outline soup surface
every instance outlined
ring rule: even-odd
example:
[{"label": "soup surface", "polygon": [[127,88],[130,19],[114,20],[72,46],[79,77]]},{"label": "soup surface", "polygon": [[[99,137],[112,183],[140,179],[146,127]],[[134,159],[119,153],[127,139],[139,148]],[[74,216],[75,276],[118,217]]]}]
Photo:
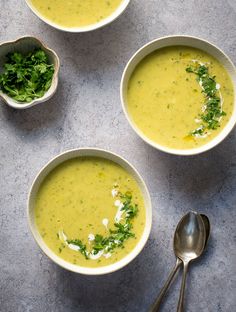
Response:
[{"label": "soup surface", "polygon": [[56,0],[30,0],[30,1],[40,14],[55,23],[62,26],[69,27],[78,27],[87,26],[98,22],[106,18],[112,14],[119,6],[123,0],[72,0],[68,1]]},{"label": "soup surface", "polygon": [[136,246],[144,231],[146,214],[145,214],[144,203],[141,192],[136,181],[129,173],[116,163],[102,158],[88,157],[79,157],[65,162],[56,167],[45,179],[41,185],[37,194],[35,202],[35,221],[39,231],[43,239],[50,249],[57,255],[70,263],[86,267],[98,267],[108,265],[118,261],[127,255]]},{"label": "soup surface", "polygon": [[170,148],[181,149],[189,149],[198,147],[205,144],[214,138],[224,127],[230,118],[232,114],[234,98],[234,93],[232,81],[225,69],[215,58],[200,50],[193,48],[182,46],[174,46],[157,50],[146,57],[138,64],[133,73],[128,84],[127,96],[127,109],[132,119],[136,125],[146,137],[159,144]]}]

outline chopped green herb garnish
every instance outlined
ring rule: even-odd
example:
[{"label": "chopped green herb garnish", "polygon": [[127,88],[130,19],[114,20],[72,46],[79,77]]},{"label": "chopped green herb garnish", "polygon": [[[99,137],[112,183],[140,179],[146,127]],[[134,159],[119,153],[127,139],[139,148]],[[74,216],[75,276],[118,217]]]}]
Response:
[{"label": "chopped green herb garnish", "polygon": [[209,75],[209,68],[202,64],[195,63],[195,65],[187,67],[186,70],[189,73],[193,73],[197,75],[197,80],[202,89],[202,93],[204,94],[205,98],[205,102],[202,109],[203,113],[198,116],[201,121],[201,123],[199,127],[189,133],[194,136],[203,136],[206,132],[207,129],[214,130],[220,127],[220,123],[221,117],[227,115],[222,109],[222,102],[221,95],[219,90],[220,86],[217,83],[215,79],[217,77]]},{"label": "chopped green herb garnish", "polygon": [[124,242],[131,237],[135,237],[135,235],[132,231],[132,219],[137,215],[138,211],[138,206],[132,202],[132,194],[128,192],[125,194],[119,194],[122,205],[123,203],[122,211],[124,211],[124,217],[121,222],[114,223],[114,229],[109,229],[109,236],[105,237],[96,233],[95,238],[91,243],[92,245],[89,251],[84,243],[79,239],[71,240],[67,240],[67,243],[75,245],[79,247],[79,251],[84,255],[86,259],[89,259],[89,255],[96,255],[101,251],[105,254],[113,252],[116,247],[124,248]]},{"label": "chopped green herb garnish", "polygon": [[54,71],[54,64],[48,64],[48,60],[47,56],[43,50],[38,49],[32,52],[31,52],[24,56],[24,55],[18,52],[15,52],[7,54],[7,61],[4,66],[4,72],[0,76],[0,89],[9,96],[15,100],[19,102],[30,102],[35,99],[42,97],[49,88],[50,88]]},{"label": "chopped green herb garnish", "polygon": [[86,259],[88,259],[87,248],[86,250],[86,245],[83,244],[81,240],[77,239],[73,240],[67,240],[67,243],[70,244],[74,245],[79,247],[79,251],[80,251],[82,255],[84,255]]},{"label": "chopped green herb garnish", "polygon": [[192,135],[196,136],[197,135],[202,136],[204,133],[204,128],[202,127],[200,127],[191,132]]}]

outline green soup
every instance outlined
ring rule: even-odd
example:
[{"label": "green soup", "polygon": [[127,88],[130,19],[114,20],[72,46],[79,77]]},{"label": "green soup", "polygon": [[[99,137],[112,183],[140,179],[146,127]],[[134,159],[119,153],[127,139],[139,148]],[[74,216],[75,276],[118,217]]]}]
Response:
[{"label": "green soup", "polygon": [[57,255],[70,263],[86,267],[99,267],[108,265],[117,262],[131,252],[141,238],[144,230],[146,217],[143,198],[137,182],[127,171],[117,164],[113,162],[102,158],[88,157],[79,157],[64,162],[54,169],[45,179],[41,185],[36,197],[35,206],[35,221],[40,234],[47,245]]},{"label": "green soup", "polygon": [[96,23],[108,17],[119,7],[123,0],[73,0],[68,1],[54,0],[30,0],[30,1],[37,11],[43,16],[55,23],[62,26],[67,27],[81,27],[91,25]]},{"label": "green soup", "polygon": [[127,96],[127,109],[133,121],[146,137],[163,146],[176,149],[187,149],[196,148],[205,144],[214,139],[225,126],[231,117],[234,103],[234,91],[232,81],[224,67],[214,58],[208,54],[198,49],[182,46],[174,46],[157,50],[146,57],[138,64],[133,73],[128,84]]}]

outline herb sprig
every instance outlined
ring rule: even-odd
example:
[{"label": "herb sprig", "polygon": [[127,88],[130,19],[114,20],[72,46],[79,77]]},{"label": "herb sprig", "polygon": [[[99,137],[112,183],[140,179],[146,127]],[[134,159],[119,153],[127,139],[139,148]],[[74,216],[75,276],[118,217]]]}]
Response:
[{"label": "herb sprig", "polygon": [[220,127],[220,121],[222,116],[227,115],[222,109],[222,102],[219,89],[221,87],[217,83],[215,79],[217,77],[209,75],[209,69],[203,64],[196,63],[194,66],[190,66],[185,69],[189,73],[193,73],[197,75],[197,80],[200,85],[202,89],[202,93],[204,94],[205,98],[205,102],[203,105],[203,113],[198,115],[201,121],[201,125],[197,129],[193,130],[190,134],[194,136],[203,136],[206,132],[207,129],[214,130]]},{"label": "herb sprig", "polygon": [[42,97],[49,88],[50,88],[54,71],[54,64],[48,64],[48,57],[42,49],[38,49],[25,55],[18,52],[9,53],[6,57],[7,61],[4,65],[4,72],[0,76],[0,89],[9,96],[15,100],[21,102],[30,102],[35,99]]},{"label": "herb sprig", "polygon": [[85,244],[79,239],[69,240],[67,238],[67,244],[71,244],[79,247],[78,249],[85,258],[88,259],[90,258],[90,255],[94,256],[101,252],[105,254],[112,253],[117,247],[124,248],[124,242],[131,237],[135,237],[135,235],[132,231],[133,226],[131,220],[137,215],[138,211],[138,206],[132,202],[132,194],[128,192],[124,194],[119,194],[122,205],[121,209],[125,215],[123,221],[118,222],[114,223],[114,229],[109,229],[109,236],[103,236],[96,233],[94,241],[91,242],[92,245],[90,250],[88,250]]}]

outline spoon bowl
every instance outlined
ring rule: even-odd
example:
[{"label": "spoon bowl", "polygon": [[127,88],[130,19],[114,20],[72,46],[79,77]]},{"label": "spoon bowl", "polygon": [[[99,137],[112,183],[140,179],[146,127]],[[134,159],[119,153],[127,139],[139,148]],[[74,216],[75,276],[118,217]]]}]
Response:
[{"label": "spoon bowl", "polygon": [[188,261],[188,262],[199,257],[202,253],[204,249],[205,245],[206,237],[206,232],[204,222],[201,216],[195,212],[191,211],[182,218],[177,227],[174,238],[174,251],[176,256],[184,262]]}]

